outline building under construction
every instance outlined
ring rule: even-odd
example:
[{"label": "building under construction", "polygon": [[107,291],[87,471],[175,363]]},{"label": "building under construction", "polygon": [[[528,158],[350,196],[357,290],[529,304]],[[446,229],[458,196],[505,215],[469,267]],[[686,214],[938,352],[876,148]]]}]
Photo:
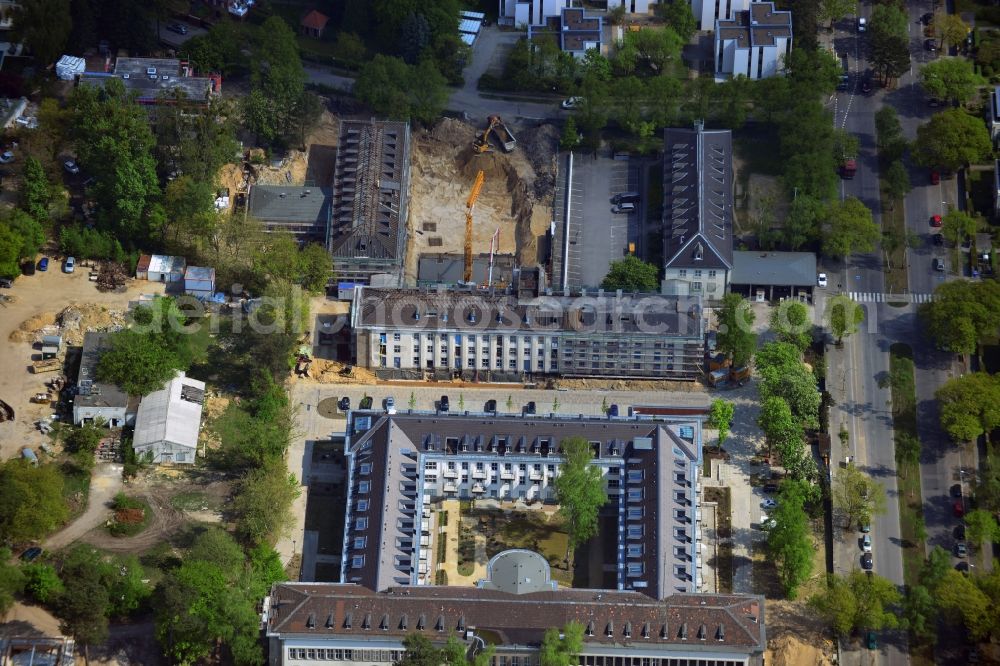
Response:
[{"label": "building under construction", "polygon": [[330,222],[327,228],[326,245],[333,258],[333,267],[338,281],[369,284],[373,275],[382,273],[393,275],[401,283],[406,240],[406,223],[410,165],[410,129],[408,124],[400,122],[343,120],[341,124],[333,181],[333,202]]}]

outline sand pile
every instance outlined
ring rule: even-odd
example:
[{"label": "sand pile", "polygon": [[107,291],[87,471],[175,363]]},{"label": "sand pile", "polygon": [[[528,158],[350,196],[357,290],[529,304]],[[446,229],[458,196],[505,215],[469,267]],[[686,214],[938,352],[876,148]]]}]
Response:
[{"label": "sand pile", "polygon": [[[769,642],[769,648],[765,656],[765,662],[773,666],[832,666],[832,662],[822,649],[806,644],[791,635],[785,635]],[[828,642],[824,638],[825,648],[832,649]]]},{"label": "sand pile", "polygon": [[84,333],[93,331],[118,330],[126,325],[125,311],[112,310],[100,305],[84,304],[70,306],[57,313],[41,313],[26,320],[8,337],[13,342],[38,342],[41,335],[61,335],[65,344],[76,346],[82,344]]},{"label": "sand pile", "polygon": [[344,375],[340,374],[344,367],[343,363],[316,358],[312,362],[310,369],[310,374],[313,381],[325,384],[376,384],[375,375],[367,369],[358,367],[353,367],[351,375]]},{"label": "sand pile", "polygon": [[21,323],[18,328],[10,334],[9,339],[12,342],[30,342],[34,341],[36,332],[44,328],[55,325],[57,316],[57,313],[41,313],[30,318]]}]

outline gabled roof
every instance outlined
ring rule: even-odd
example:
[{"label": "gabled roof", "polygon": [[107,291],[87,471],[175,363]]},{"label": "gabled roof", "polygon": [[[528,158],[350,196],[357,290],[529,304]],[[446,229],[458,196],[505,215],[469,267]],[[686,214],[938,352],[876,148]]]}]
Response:
[{"label": "gabled roof", "polygon": [[306,14],[301,20],[300,25],[303,27],[315,30],[324,30],[330,18],[326,16],[326,15],[314,9]]},{"label": "gabled roof", "polygon": [[196,449],[204,399],[205,383],[187,377],[181,372],[165,386],[143,397],[137,413],[133,444],[137,448],[147,445],[165,442]]},{"label": "gabled roof", "polygon": [[816,255],[811,252],[784,252],[738,251],[734,253],[731,284],[739,285],[812,287],[815,283],[817,275]]},{"label": "gabled roof", "polygon": [[732,264],[733,196],[732,139],[730,130],[705,130],[701,122],[692,129],[668,128],[664,134],[663,215],[665,268],[680,268],[730,269]]}]

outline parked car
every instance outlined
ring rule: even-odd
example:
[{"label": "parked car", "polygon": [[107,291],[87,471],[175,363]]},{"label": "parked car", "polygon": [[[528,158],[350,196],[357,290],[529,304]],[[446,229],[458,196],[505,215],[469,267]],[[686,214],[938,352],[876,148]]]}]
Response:
[{"label": "parked car", "polygon": [[624,192],[614,195],[611,200],[611,204],[630,203],[637,203],[640,199],[640,194],[637,192],[633,192]]},{"label": "parked car", "polygon": [[860,531],[863,533],[867,534],[871,532],[871,527],[870,523],[866,522],[867,523],[862,523],[860,526]]},{"label": "parked car", "polygon": [[937,44],[936,40],[932,38],[929,38],[924,41],[924,47],[926,51],[933,52],[937,52]]},{"label": "parked car", "polygon": [[966,537],[966,532],[964,524],[959,524],[954,528],[953,535],[955,539],[960,541],[964,541]]},{"label": "parked car", "polygon": [[939,272],[945,272],[945,265],[944,260],[935,257],[932,261],[932,270]]},{"label": "parked car", "polygon": [[21,559],[26,562],[31,562],[38,558],[43,552],[42,547],[31,547],[25,550],[20,556]]},{"label": "parked car", "polygon": [[761,508],[766,509],[774,509],[777,505],[777,501],[770,498],[765,498],[761,503]]},{"label": "parked car", "polygon": [[338,403],[338,407],[340,410],[345,412],[350,410],[351,402],[349,396],[345,396],[340,399]]},{"label": "parked car", "polygon": [[862,79],[861,84],[861,89],[862,93],[867,94],[871,92],[873,87],[872,83],[872,79],[870,75],[866,74]]},{"label": "parked car", "polygon": [[44,257],[38,261],[38,271],[47,271],[49,260],[47,257]]},{"label": "parked car", "polygon": [[361,400],[359,404],[359,409],[364,410],[368,410],[372,408],[373,404],[373,398],[370,396],[364,396]]},{"label": "parked car", "polygon": [[63,165],[65,170],[69,173],[74,175],[79,174],[80,170],[76,162],[72,159],[67,159]]},{"label": "parked car", "polygon": [[185,25],[178,23],[173,23],[168,25],[167,29],[181,35],[185,35],[188,33],[188,29]]},{"label": "parked car", "polygon": [[930,97],[927,102],[929,107],[934,108],[941,106],[941,102],[938,98],[934,97]]},{"label": "parked car", "polygon": [[562,101],[560,106],[564,109],[571,109],[575,108],[583,102],[583,98],[579,96],[573,96]]},{"label": "parked car", "polygon": [[938,185],[940,182],[940,173],[933,169],[930,173],[930,181],[932,185]]},{"label": "parked car", "polygon": [[940,228],[942,225],[942,216],[935,213],[930,219],[930,226],[936,228]]},{"label": "parked car", "polygon": [[928,12],[921,15],[920,22],[924,25],[930,25],[933,20],[934,16],[932,12]]},{"label": "parked car", "polygon": [[15,156],[13,152],[8,150],[0,154],[0,164],[5,164],[13,162],[15,160]]},{"label": "parked car", "polygon": [[12,288],[13,284],[13,280],[9,278],[0,278],[0,288]]},{"label": "parked car", "polygon": [[872,542],[870,534],[864,534],[861,540],[861,546],[862,550],[866,553],[872,553]]},{"label": "parked car", "polygon": [[877,649],[877,639],[876,632],[872,630],[866,631],[866,645],[869,650]]},{"label": "parked car", "polygon": [[963,494],[962,492],[962,488],[961,484],[953,484],[950,488],[950,492],[951,496],[957,498],[961,498]]},{"label": "parked car", "polygon": [[630,213],[634,212],[636,208],[634,203],[625,202],[614,205],[612,209],[612,213],[617,214]]},{"label": "parked car", "polygon": [[865,17],[858,17],[857,22],[857,29],[860,34],[866,32],[867,25],[867,21]]},{"label": "parked car", "polygon": [[449,399],[447,395],[441,395],[439,402],[439,410],[442,412],[448,412],[450,407]]},{"label": "parked car", "polygon": [[765,483],[762,489],[764,493],[774,493],[778,492],[779,488],[778,483]]},{"label": "parked car", "polygon": [[497,403],[495,399],[491,399],[486,401],[484,408],[484,411],[490,413],[497,413]]},{"label": "parked car", "polygon": [[871,552],[865,552],[861,557],[861,565],[863,570],[869,571],[873,570],[873,556]]},{"label": "parked car", "polygon": [[827,273],[822,272],[817,275],[817,286],[823,288],[827,287],[828,282]]},{"label": "parked car", "polygon": [[608,413],[609,417],[618,417],[620,413],[619,408],[617,404],[610,405]]},{"label": "parked car", "polygon": [[960,517],[964,516],[964,505],[962,499],[957,499],[953,504],[953,512],[956,517]]},{"label": "parked car", "polygon": [[394,397],[390,396],[385,398],[383,402],[384,408],[387,413],[391,415],[396,413]]},{"label": "parked car", "polygon": [[65,273],[73,273],[75,269],[75,258],[71,256],[66,259],[64,263],[63,269]]},{"label": "parked car", "polygon": [[932,243],[936,246],[943,246],[944,242],[943,235],[939,233],[932,236]]},{"label": "parked car", "polygon": [[967,547],[965,541],[957,541],[954,548],[954,553],[957,557],[961,558],[965,558],[967,554]]},{"label": "parked car", "polygon": [[529,401],[525,406],[523,410],[525,414],[532,415],[536,415],[536,403],[533,401]]}]

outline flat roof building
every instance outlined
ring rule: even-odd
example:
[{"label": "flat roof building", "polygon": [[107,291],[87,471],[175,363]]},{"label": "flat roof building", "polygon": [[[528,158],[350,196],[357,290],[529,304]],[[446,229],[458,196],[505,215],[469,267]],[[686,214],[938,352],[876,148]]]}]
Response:
[{"label": "flat roof building", "polygon": [[114,70],[107,72],[85,72],[80,75],[80,84],[102,88],[109,79],[114,78],[121,80],[127,91],[136,93],[136,101],[141,104],[153,104],[176,103],[175,93],[180,93],[184,102],[196,105],[207,105],[212,96],[221,93],[222,76],[195,76],[193,67],[189,62],[176,59],[162,58],[134,58],[120,57],[115,60]]},{"label": "flat roof building", "polygon": [[410,124],[399,122],[342,120],[333,179],[333,197],[331,218],[326,235],[326,245],[333,258],[334,270],[339,280],[367,284],[375,273],[396,274],[401,283],[407,233],[406,227],[410,165]]},{"label": "flat roof building", "polygon": [[290,232],[299,243],[313,242],[324,243],[330,223],[333,198],[333,187],[265,185],[254,184],[250,186],[247,210],[247,215],[262,222],[266,232]]},{"label": "flat roof building", "polygon": [[697,122],[693,129],[669,128],[664,131],[663,210],[662,214],[664,271],[662,290],[664,294],[683,295],[702,295],[711,299],[722,299],[732,267],[733,198],[732,136],[730,130],[705,130],[703,122]]},{"label": "flat roof building", "polygon": [[717,78],[742,75],[754,81],[783,73],[785,69],[784,60],[792,49],[792,24],[791,11],[777,11],[773,2],[751,2],[746,10],[734,12],[731,18],[720,17],[716,20],[714,38],[715,70]]},{"label": "flat roof building", "polygon": [[781,298],[807,296],[811,296],[817,280],[817,268],[816,255],[811,252],[791,252],[735,251],[733,255],[733,266],[730,286],[732,291],[752,298],[771,301]]},{"label": "flat roof building", "polygon": [[[457,253],[439,253],[435,254],[421,254],[418,261],[417,286],[427,286],[441,284],[457,287],[464,279],[464,255]],[[489,253],[482,253],[473,257],[472,280],[473,284],[490,286],[490,274],[492,273],[492,285],[512,285],[514,275],[515,259],[513,255],[505,254],[495,254],[492,258],[492,272],[490,266],[491,260]]]},{"label": "flat roof building", "polygon": [[130,408],[129,397],[118,385],[97,381],[97,366],[101,357],[110,347],[110,334],[105,332],[87,332],[84,336],[80,369],[78,377],[78,392],[73,401],[73,424],[79,426],[100,420],[110,427],[121,427],[133,421],[135,416],[134,410]]},{"label": "flat roof building", "polygon": [[424,289],[389,290],[366,287],[355,289],[351,320],[355,339],[356,363],[388,378],[418,377],[429,374],[442,379],[456,375],[469,380],[518,381],[534,375],[597,377],[640,377],[691,381],[700,376],[703,357],[703,322],[700,296],[582,292],[574,296],[555,296],[520,288],[524,270],[517,279],[522,297],[515,296],[513,291]]}]

